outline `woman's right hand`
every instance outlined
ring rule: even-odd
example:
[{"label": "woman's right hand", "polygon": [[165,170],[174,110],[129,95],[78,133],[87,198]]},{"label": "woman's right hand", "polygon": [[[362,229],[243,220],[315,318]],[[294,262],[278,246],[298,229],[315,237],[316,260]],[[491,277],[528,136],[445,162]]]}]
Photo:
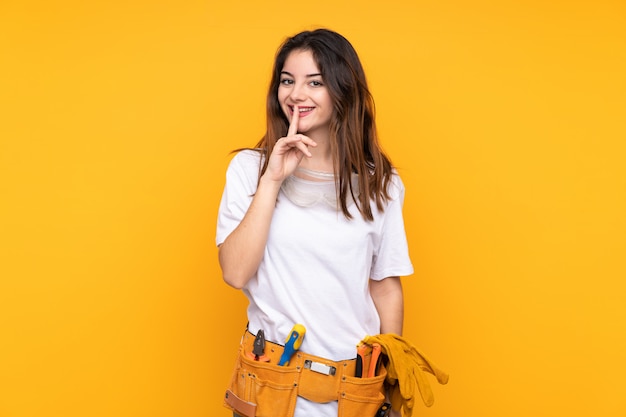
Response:
[{"label": "woman's right hand", "polygon": [[286,136],[279,139],[275,144],[269,159],[267,169],[263,176],[268,180],[282,183],[287,177],[293,173],[300,163],[304,156],[313,157],[308,148],[317,146],[316,142],[304,135],[297,133],[299,117],[299,111],[298,106],[294,106],[294,109],[289,128]]}]

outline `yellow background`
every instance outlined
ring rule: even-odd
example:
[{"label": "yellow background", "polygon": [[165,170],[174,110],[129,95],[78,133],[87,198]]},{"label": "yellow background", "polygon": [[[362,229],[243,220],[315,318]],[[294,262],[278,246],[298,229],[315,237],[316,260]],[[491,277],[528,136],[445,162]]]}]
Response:
[{"label": "yellow background", "polygon": [[406,223],[416,273],[405,279],[407,336],[452,376],[447,386],[434,386],[436,402],[432,408],[419,407],[418,416],[626,416],[626,264],[626,5],[621,1],[389,1],[385,2],[171,1],[1,1],[0,14],[0,417],[147,416],[229,416],[220,402],[244,320],[245,298],[221,282],[214,244],[215,219],[230,149],[254,144],[264,129],[264,99],[274,52],[286,35],[322,25],[346,34],[362,56],[377,105],[381,138],[407,184]]}]

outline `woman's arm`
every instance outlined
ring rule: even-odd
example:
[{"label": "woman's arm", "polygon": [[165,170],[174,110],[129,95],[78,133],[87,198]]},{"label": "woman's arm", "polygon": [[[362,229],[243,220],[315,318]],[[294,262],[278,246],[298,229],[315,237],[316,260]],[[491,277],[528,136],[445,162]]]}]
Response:
[{"label": "woman's arm", "polygon": [[402,335],[404,314],[403,293],[400,277],[395,276],[388,277],[379,281],[374,280],[370,280],[370,292],[381,321],[380,333],[394,333],[398,335]]},{"label": "woman's arm", "polygon": [[262,178],[247,212],[241,222],[225,240],[220,246],[218,255],[224,281],[234,288],[240,289],[247,283],[257,270],[263,256],[269,231],[270,224],[281,183]]},{"label": "woman's arm", "polygon": [[293,173],[304,157],[311,157],[308,146],[318,146],[313,140],[304,135],[297,134],[299,115],[298,107],[296,107],[286,136],[277,141],[269,158],[268,166],[260,181],[250,206],[239,225],[233,230],[219,247],[219,261],[224,281],[228,284],[239,289],[243,288],[256,272],[262,259],[277,198],[282,182]]}]

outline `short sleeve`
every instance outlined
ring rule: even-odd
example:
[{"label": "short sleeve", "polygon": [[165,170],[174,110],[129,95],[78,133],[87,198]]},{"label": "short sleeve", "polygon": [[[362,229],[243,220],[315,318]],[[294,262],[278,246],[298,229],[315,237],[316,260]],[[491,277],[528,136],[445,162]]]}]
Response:
[{"label": "short sleeve", "polygon": [[226,182],[219,207],[217,223],[216,242],[218,246],[223,243],[228,236],[239,224],[245,215],[252,201],[253,196],[257,188],[260,159],[260,155],[257,151],[245,150],[236,154],[231,161],[226,172]]},{"label": "short sleeve", "polygon": [[380,229],[378,243],[374,256],[370,276],[374,280],[381,280],[387,277],[394,276],[404,276],[411,275],[414,271],[409,255],[408,246],[403,216],[403,208],[405,189],[400,177],[395,173],[390,187],[390,199],[384,211]]}]

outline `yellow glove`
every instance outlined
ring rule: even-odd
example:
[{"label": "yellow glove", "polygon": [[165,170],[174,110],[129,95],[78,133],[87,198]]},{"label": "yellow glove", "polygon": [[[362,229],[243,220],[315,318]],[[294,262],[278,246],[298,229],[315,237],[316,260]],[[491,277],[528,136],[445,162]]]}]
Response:
[{"label": "yellow glove", "polygon": [[440,384],[447,384],[449,376],[430,361],[414,346],[407,340],[397,334],[380,334],[375,336],[368,336],[360,342],[370,345],[377,343],[381,345],[381,350],[389,359],[386,382],[392,386],[391,398],[392,408],[396,410],[402,410],[402,417],[411,417],[415,400],[415,391],[418,389],[425,405],[430,407],[435,400],[429,383],[424,372],[433,374]]}]

